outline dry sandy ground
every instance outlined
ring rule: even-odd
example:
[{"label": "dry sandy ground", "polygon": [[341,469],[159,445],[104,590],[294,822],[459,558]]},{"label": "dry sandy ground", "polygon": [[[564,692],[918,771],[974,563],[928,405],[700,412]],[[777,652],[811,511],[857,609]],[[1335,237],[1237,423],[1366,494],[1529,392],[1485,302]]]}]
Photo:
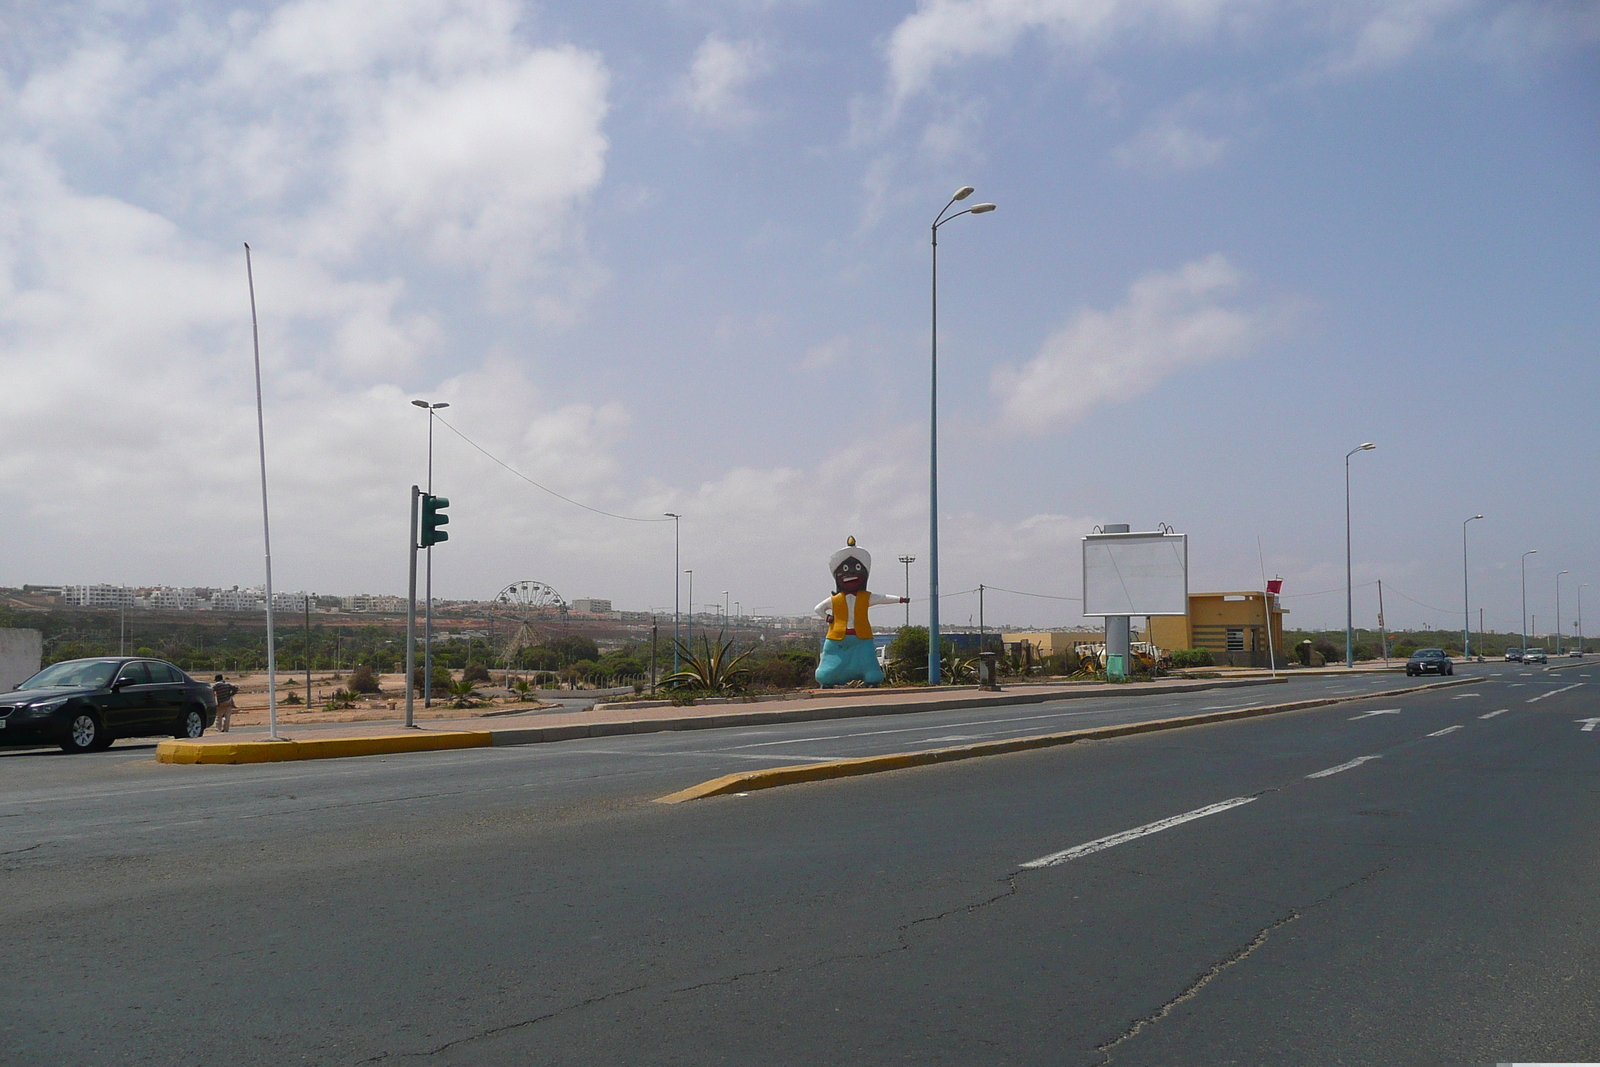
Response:
[{"label": "dry sandy ground", "polygon": [[[324,706],[333,693],[343,687],[345,675],[329,671],[312,671],[311,677],[312,700],[310,704],[286,704],[285,699],[291,692],[304,702],[306,690],[305,674],[279,671],[277,712],[280,722],[322,723],[375,721],[394,718],[404,707],[404,675],[399,673],[379,675],[382,694],[353,701],[350,706],[330,710]],[[503,688],[485,686],[479,708],[458,709],[446,707],[436,694],[433,708],[423,708],[421,699],[415,700],[414,717],[418,719],[458,719],[516,710],[536,710],[547,705],[535,700],[512,699]],[[267,675],[263,672],[223,675],[227,681],[239,687],[232,723],[237,726],[265,724],[268,720]],[[209,675],[200,680],[210,682]]]}]

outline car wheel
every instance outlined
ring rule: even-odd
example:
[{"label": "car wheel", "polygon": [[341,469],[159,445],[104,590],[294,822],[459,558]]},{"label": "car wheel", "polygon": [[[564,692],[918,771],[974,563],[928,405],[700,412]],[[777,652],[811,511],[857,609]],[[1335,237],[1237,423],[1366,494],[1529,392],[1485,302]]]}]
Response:
[{"label": "car wheel", "polygon": [[200,738],[204,734],[205,725],[203,711],[197,707],[188,710],[180,721],[174,734],[175,738],[186,739]]},{"label": "car wheel", "polygon": [[1444,672],[1447,675],[1453,676],[1453,665],[1446,668]]},{"label": "car wheel", "polygon": [[98,716],[89,711],[80,711],[75,713],[69,723],[67,737],[59,743],[62,750],[70,754],[77,754],[108,747],[111,740]]}]

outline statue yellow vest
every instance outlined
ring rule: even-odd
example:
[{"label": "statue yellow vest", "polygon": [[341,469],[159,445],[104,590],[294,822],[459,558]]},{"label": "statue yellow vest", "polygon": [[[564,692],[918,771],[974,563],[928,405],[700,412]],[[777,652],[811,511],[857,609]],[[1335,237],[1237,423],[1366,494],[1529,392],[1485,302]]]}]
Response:
[{"label": "statue yellow vest", "polygon": [[833,620],[826,636],[830,640],[841,640],[847,636],[846,629],[853,629],[855,637],[865,640],[872,640],[873,634],[869,621],[868,612],[871,594],[864,588],[855,598],[853,623],[847,626],[847,593],[834,593],[831,599]]}]

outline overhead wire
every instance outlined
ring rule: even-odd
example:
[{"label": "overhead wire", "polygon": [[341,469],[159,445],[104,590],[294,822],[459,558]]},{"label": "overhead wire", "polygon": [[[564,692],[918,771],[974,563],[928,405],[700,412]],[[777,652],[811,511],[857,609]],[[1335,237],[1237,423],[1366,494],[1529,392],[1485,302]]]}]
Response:
[{"label": "overhead wire", "polygon": [[435,414],[435,418],[470,446],[516,477],[558,499],[593,513],[625,521],[653,523],[671,521],[670,516],[654,517],[641,517],[618,514],[594,507],[566,496],[538,482],[517,470],[485,449],[447,421],[444,417]]}]

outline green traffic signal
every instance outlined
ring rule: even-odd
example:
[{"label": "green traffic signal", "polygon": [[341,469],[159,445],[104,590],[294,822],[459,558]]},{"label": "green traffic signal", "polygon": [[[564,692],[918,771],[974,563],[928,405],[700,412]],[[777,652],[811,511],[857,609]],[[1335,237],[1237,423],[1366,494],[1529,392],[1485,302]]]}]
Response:
[{"label": "green traffic signal", "polygon": [[422,498],[422,526],[420,546],[425,548],[449,539],[449,534],[439,528],[449,523],[449,517],[444,510],[450,505],[448,498],[424,494]]}]

